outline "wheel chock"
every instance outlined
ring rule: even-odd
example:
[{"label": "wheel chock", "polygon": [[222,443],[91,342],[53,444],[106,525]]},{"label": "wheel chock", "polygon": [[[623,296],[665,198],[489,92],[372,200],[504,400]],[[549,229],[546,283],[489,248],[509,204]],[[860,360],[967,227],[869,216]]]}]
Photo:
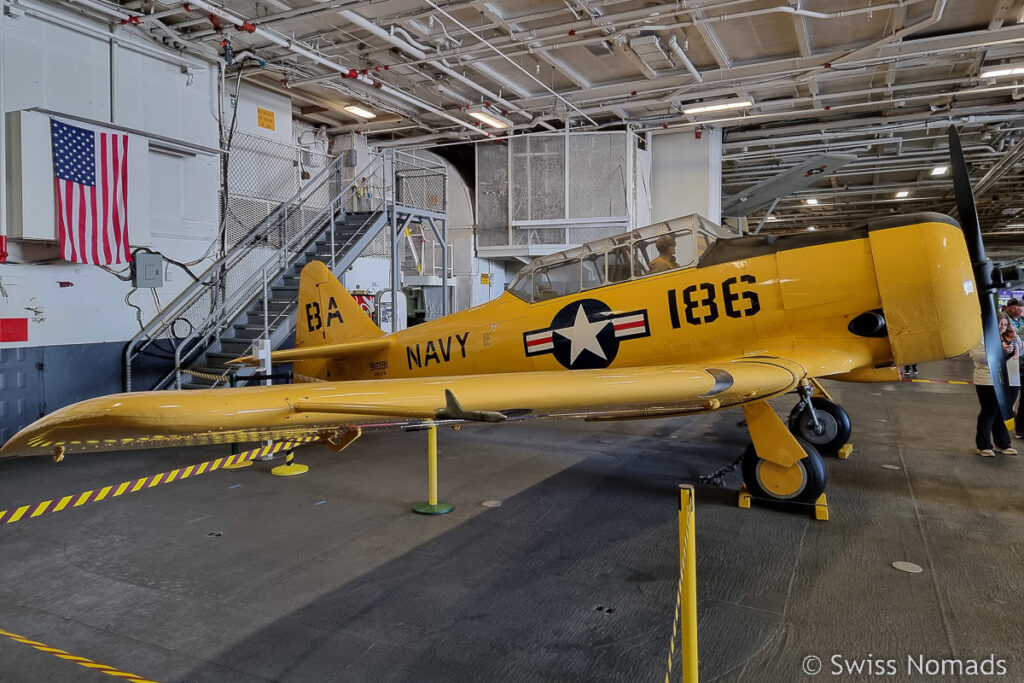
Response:
[{"label": "wheel chock", "polygon": [[744,509],[750,509],[751,505],[752,497],[746,488],[745,485],[741,485],[741,488],[738,499],[738,507]]},{"label": "wheel chock", "polygon": [[848,459],[851,455],[853,451],[853,447],[852,443],[847,443],[840,448],[837,453],[837,457],[842,460]]},{"label": "wheel chock", "polygon": [[826,496],[823,492],[814,503],[814,516],[816,521],[829,521],[829,511],[828,509]]},{"label": "wheel chock", "polygon": [[[741,484],[741,489],[738,495],[738,507],[744,509],[750,509],[755,500],[761,500],[766,502],[786,504],[788,501],[776,500],[769,498],[757,498],[751,494],[744,484]],[[814,519],[818,521],[829,521],[829,511],[826,496],[823,492],[813,504],[813,509]],[[803,503],[790,503],[793,505],[798,505],[805,508],[808,505]]]},{"label": "wheel chock", "polygon": [[303,474],[309,471],[309,467],[301,464],[293,463],[294,455],[294,451],[289,451],[286,455],[286,459],[285,464],[272,468],[270,473],[276,476],[294,476]]}]

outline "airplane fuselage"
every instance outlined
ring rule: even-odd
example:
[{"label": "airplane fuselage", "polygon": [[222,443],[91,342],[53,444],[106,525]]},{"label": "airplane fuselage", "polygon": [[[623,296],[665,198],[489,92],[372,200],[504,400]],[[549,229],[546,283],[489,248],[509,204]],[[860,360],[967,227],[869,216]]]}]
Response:
[{"label": "airplane fuselage", "polygon": [[[694,363],[755,356],[799,357],[800,346],[828,347],[831,359],[807,370],[811,377],[852,373],[850,379],[894,379],[891,374],[873,372],[874,368],[956,355],[980,338],[971,268],[960,229],[949,219],[935,214],[919,214],[869,228],[778,237],[758,236],[722,241],[694,267],[656,274],[531,303],[507,292],[492,302],[394,333],[387,348],[334,360],[296,362],[296,373],[331,380],[418,377],[486,373],[631,367],[661,363]],[[890,335],[869,336],[851,331],[851,320],[872,311],[884,314]],[[331,324],[330,320],[306,318],[300,310],[298,325]],[[936,330],[947,328],[938,317],[957,322],[942,340]],[[900,337],[894,347],[892,332]]]}]

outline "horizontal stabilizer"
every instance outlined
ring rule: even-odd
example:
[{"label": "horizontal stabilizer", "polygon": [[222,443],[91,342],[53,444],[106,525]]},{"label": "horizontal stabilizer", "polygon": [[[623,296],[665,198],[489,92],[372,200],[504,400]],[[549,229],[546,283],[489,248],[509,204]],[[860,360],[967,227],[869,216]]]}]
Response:
[{"label": "horizontal stabilizer", "polygon": [[789,169],[763,182],[748,188],[737,194],[723,199],[722,204],[722,215],[733,217],[747,216],[757,210],[770,204],[776,199],[788,197],[793,193],[811,185],[841,167],[857,159],[857,157],[849,154],[823,154]]},{"label": "horizontal stabilizer", "polygon": [[[390,338],[379,338],[366,340],[318,346],[312,346],[271,352],[271,363],[283,363],[304,360],[325,360],[341,358],[368,352],[382,350],[390,346],[391,342]],[[250,355],[227,361],[231,364],[248,365],[258,365],[259,361],[254,356]]]}]

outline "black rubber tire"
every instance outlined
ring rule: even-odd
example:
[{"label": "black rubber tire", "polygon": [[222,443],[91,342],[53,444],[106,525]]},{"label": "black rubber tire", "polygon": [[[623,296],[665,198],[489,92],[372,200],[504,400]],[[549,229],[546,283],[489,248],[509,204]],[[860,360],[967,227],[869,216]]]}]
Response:
[{"label": "black rubber tire", "polygon": [[754,496],[786,502],[809,503],[814,503],[824,490],[826,482],[826,473],[823,459],[814,446],[797,436],[797,440],[807,455],[797,463],[805,472],[805,482],[801,490],[788,497],[780,497],[767,491],[760,483],[758,476],[758,467],[764,461],[757,454],[753,444],[748,445],[743,457],[742,464],[743,480],[749,492]]},{"label": "black rubber tire", "polygon": [[840,448],[849,442],[852,428],[848,413],[839,405],[823,397],[815,396],[811,398],[817,417],[824,428],[821,434],[815,433],[810,423],[810,416],[807,410],[803,410],[791,416],[788,425],[791,432],[796,436],[812,444],[821,455],[836,456]]}]

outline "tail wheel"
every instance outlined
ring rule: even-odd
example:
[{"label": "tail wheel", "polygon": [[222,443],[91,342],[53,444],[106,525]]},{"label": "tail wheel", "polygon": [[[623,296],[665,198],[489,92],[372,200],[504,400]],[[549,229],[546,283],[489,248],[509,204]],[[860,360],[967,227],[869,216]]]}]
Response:
[{"label": "tail wheel", "polygon": [[814,503],[825,489],[826,477],[823,459],[813,445],[798,437],[798,441],[807,455],[788,468],[759,457],[751,443],[744,454],[742,464],[743,479],[748,490],[755,496],[784,501],[807,503]]},{"label": "tail wheel", "polygon": [[819,425],[817,431],[813,426],[810,413],[805,409],[789,417],[789,426],[791,432],[799,438],[810,443],[822,454],[835,456],[839,449],[849,441],[852,429],[848,413],[839,405],[823,397],[816,396],[811,399]]}]

